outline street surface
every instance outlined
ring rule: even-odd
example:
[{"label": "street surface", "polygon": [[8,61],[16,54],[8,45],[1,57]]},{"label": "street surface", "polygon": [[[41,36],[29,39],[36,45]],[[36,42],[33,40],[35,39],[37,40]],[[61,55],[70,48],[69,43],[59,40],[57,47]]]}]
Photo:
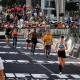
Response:
[{"label": "street surface", "polygon": [[55,44],[57,40],[55,39],[54,38],[54,43],[52,47],[51,54],[50,53],[49,58],[46,58],[46,56],[43,52],[43,48],[44,46],[40,43],[38,43],[36,48],[35,55],[33,55],[30,51],[30,47],[28,51],[26,50],[25,41],[26,40],[18,40],[17,47],[18,48],[14,49],[12,47],[12,40],[10,40],[10,46],[8,47],[6,47],[5,42],[5,40],[0,40],[0,57],[2,58],[4,65],[5,80],[53,80],[62,79],[60,80],[65,79],[63,80],[69,79],[73,79],[80,80],[80,59],[73,58],[68,55],[67,56],[66,61],[66,65],[63,69],[63,74],[61,75],[59,75],[58,62],[57,57],[57,53],[55,53],[53,49],[54,45]]}]

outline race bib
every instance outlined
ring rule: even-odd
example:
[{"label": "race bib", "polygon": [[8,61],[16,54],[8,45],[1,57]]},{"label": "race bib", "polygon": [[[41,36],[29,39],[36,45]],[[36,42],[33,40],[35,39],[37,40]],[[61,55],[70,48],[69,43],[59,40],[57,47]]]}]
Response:
[{"label": "race bib", "polygon": [[47,39],[46,42],[50,42],[50,39]]}]

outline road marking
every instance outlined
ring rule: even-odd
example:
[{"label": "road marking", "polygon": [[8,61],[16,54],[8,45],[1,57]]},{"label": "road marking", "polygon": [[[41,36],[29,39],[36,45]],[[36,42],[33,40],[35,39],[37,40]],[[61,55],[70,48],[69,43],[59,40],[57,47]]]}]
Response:
[{"label": "road marking", "polygon": [[[53,72],[41,64],[38,64],[41,66],[45,69],[49,71],[49,72],[53,74],[55,72]],[[34,58],[33,58],[28,55],[27,55],[30,59],[34,60]],[[23,51],[19,49],[18,49],[22,54],[23,52]]]},{"label": "road marking", "polygon": [[70,74],[61,74],[63,75],[56,74],[52,74],[50,75],[56,76],[60,78],[69,78],[67,76]]},{"label": "road marking", "polygon": [[14,77],[15,79],[15,75],[12,73],[5,73],[6,77]]},{"label": "road marking", "polygon": [[45,74],[30,74],[35,78],[50,78]]},{"label": "road marking", "polygon": [[23,74],[19,73],[15,73],[16,77],[21,78],[19,77],[24,78],[27,77]]},{"label": "road marking", "polygon": [[71,74],[71,76],[75,78],[79,78],[80,80],[80,75],[75,74]]}]

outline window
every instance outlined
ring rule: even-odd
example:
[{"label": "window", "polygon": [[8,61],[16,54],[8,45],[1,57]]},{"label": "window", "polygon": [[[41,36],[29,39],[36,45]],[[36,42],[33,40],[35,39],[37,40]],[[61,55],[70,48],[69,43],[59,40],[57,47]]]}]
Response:
[{"label": "window", "polygon": [[33,8],[34,7],[35,9],[36,5],[36,4],[40,4],[38,5],[41,6],[41,0],[31,0],[31,4]]}]

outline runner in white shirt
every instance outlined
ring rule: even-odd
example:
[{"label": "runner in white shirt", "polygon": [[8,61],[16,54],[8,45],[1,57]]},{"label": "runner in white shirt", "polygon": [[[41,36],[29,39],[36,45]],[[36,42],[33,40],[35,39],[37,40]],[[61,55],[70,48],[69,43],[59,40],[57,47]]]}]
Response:
[{"label": "runner in white shirt", "polygon": [[27,30],[26,34],[24,34],[24,38],[26,39],[26,48],[28,51],[28,47],[30,47],[30,30]]}]

